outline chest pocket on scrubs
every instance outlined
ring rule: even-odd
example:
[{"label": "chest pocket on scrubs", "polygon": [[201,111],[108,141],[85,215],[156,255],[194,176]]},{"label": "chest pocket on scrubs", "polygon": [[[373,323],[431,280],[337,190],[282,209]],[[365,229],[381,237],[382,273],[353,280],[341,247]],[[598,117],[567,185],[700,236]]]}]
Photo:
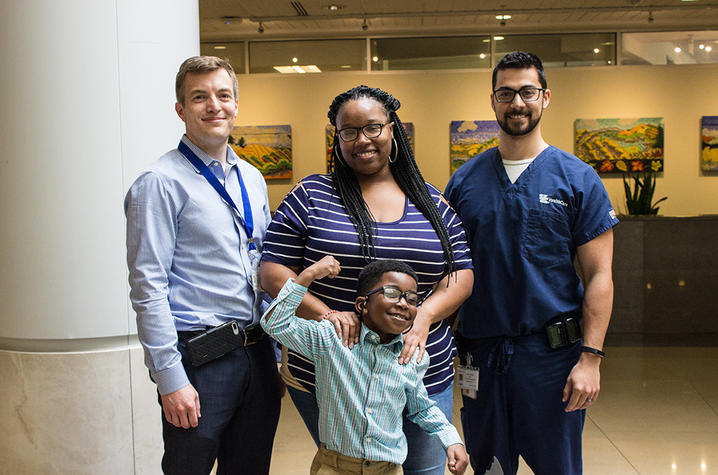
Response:
[{"label": "chest pocket on scrubs", "polygon": [[548,267],[559,265],[570,261],[569,241],[570,233],[567,215],[550,209],[529,209],[525,219],[522,237],[522,256],[529,261],[537,265]]}]

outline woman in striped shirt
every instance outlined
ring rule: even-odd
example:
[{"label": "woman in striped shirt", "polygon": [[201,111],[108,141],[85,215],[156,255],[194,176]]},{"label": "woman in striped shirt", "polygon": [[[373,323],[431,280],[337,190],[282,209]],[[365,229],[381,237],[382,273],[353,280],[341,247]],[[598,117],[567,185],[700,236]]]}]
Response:
[{"label": "woman in striped shirt", "polygon": [[[452,411],[453,358],[456,352],[450,325],[446,320],[472,292],[473,272],[462,224],[436,188],[424,181],[417,167],[402,125],[396,113],[400,101],[380,89],[358,86],[336,97],[330,107],[328,116],[335,129],[331,175],[311,175],[305,178],[287,195],[275,214],[265,238],[260,273],[261,285],[274,297],[286,281],[326,255],[332,255],[341,263],[342,271],[335,279],[318,279],[310,287],[297,313],[300,317],[318,320],[331,319],[344,343],[351,346],[358,341],[360,326],[354,312],[355,291],[358,274],[368,261],[379,259],[396,259],[410,264],[419,277],[418,290],[423,300],[412,328],[404,337],[404,348],[399,357],[400,364],[408,362],[417,349],[430,358],[424,381],[428,393],[450,420]],[[319,445],[317,426],[318,412],[314,395],[314,366],[309,359],[290,349],[281,371],[292,398],[315,441]],[[409,448],[404,473],[444,473],[445,453],[440,443],[426,434],[405,418],[404,428]]]}]

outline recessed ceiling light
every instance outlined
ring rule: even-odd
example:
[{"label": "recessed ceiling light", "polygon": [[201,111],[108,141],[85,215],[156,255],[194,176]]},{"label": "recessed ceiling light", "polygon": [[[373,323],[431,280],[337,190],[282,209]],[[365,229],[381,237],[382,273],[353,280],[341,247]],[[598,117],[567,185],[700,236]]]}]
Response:
[{"label": "recessed ceiling light", "polygon": [[293,57],[292,60],[293,63],[297,63],[298,62],[298,58],[297,57]]},{"label": "recessed ceiling light", "polygon": [[681,48],[679,47],[675,47],[674,50],[676,53],[680,53],[681,52]]},{"label": "recessed ceiling light", "polygon": [[486,55],[485,53],[481,53],[480,55],[479,53],[479,57],[482,59],[483,59],[487,56]]},{"label": "recessed ceiling light", "polygon": [[490,43],[491,40],[489,39],[485,39],[481,41],[485,43]]},{"label": "recessed ceiling light", "polygon": [[331,5],[327,5],[326,7],[329,11],[334,12],[338,11],[344,8],[344,5],[334,4],[329,4]]},{"label": "recessed ceiling light", "polygon": [[498,20],[506,20],[511,19],[511,15],[497,15],[494,17]]},{"label": "recessed ceiling light", "polygon": [[705,51],[707,52],[711,52],[712,51],[712,47],[709,45],[705,47]]},{"label": "recessed ceiling light", "polygon": [[594,54],[598,54],[600,51],[600,49],[598,48],[594,48],[593,51]]},{"label": "recessed ceiling light", "polygon": [[492,38],[496,41],[504,40],[504,37],[502,36],[495,36]]},{"label": "recessed ceiling light", "polygon": [[351,65],[341,65],[340,68],[345,69],[351,69]]},{"label": "recessed ceiling light", "polygon": [[373,62],[378,62],[379,59],[378,56],[373,56],[372,59]]},{"label": "recessed ceiling light", "polygon": [[213,48],[213,49],[218,50],[225,50],[227,47],[223,45],[215,45]]},{"label": "recessed ceiling light", "polygon": [[703,50],[705,47],[705,45],[703,44],[699,44],[699,49]]}]

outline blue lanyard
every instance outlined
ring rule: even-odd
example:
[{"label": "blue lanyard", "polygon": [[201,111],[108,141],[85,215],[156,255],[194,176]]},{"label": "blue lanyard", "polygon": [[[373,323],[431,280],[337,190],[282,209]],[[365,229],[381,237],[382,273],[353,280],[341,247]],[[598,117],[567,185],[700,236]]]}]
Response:
[{"label": "blue lanyard", "polygon": [[249,250],[255,250],[256,246],[253,240],[253,217],[248,195],[239,167],[237,165],[237,174],[243,203],[244,219],[240,213],[236,205],[230,196],[214,174],[209,168],[184,142],[180,141],[178,149],[197,169],[212,186],[228,205],[234,209],[249,238]]}]

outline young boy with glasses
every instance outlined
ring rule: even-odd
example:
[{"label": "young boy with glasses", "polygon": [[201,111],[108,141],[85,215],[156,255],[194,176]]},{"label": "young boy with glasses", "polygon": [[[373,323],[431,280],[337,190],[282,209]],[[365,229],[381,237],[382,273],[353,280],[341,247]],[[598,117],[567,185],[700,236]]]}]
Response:
[{"label": "young boy with glasses", "polygon": [[339,274],[340,264],[331,256],[326,256],[304,270],[293,280],[288,280],[262,319],[264,330],[280,342],[302,353],[316,363],[317,397],[320,411],[319,433],[322,444],[312,464],[311,474],[348,474],[353,473],[402,474],[401,466],[407,454],[407,446],[401,423],[404,409],[408,410],[408,417],[425,431],[438,437],[447,451],[448,467],[452,473],[463,474],[468,462],[468,457],[457,431],[429,398],[421,379],[428,366],[428,357],[402,366],[397,361],[402,349],[402,333],[410,328],[416,315],[418,302],[416,273],[406,264],[398,261],[373,261],[359,273],[355,308],[362,322],[360,342],[352,348],[343,345],[330,320],[310,321],[295,317],[295,312],[312,281],[327,276],[332,278]]}]

